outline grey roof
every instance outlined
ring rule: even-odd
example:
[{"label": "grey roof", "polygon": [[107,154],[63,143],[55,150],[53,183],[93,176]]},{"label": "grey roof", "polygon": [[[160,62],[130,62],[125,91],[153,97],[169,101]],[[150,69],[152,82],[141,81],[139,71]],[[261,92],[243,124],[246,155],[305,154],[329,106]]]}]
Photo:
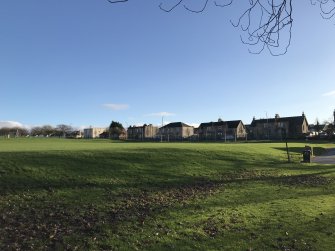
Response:
[{"label": "grey roof", "polygon": [[193,127],[182,122],[172,122],[174,123],[170,123],[162,127],[163,128],[168,128],[183,127]]},{"label": "grey roof", "polygon": [[150,126],[156,127],[151,124],[145,124],[141,126],[132,125],[134,126],[130,126],[127,128],[133,129],[140,128],[144,128]]},{"label": "grey roof", "polygon": [[199,127],[199,128],[215,126],[227,126],[229,128],[237,128],[240,123],[244,124],[243,123],[241,120],[235,120],[233,121],[225,121],[211,122],[201,123]]},{"label": "grey roof", "polygon": [[251,124],[251,127],[255,127],[257,123],[258,124],[274,123],[277,122],[288,122],[291,124],[298,125],[302,125],[304,121],[306,118],[303,114],[302,116],[286,117],[271,118],[265,119],[257,119],[259,120],[253,119],[253,120]]}]

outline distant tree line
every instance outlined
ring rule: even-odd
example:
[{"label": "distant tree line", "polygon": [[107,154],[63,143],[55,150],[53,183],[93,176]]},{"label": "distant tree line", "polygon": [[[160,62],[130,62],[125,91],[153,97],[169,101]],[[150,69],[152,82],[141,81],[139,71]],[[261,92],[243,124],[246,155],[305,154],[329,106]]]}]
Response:
[{"label": "distant tree line", "polygon": [[[31,128],[30,130],[25,128],[19,127],[4,127],[0,128],[0,136],[11,137],[24,137],[28,136],[39,137],[59,137],[76,138],[80,131],[74,129],[72,126],[64,124],[60,124],[55,127],[50,125],[36,126]],[[105,132],[100,135],[101,138],[120,139],[125,139],[127,134],[126,128],[121,123],[116,121],[112,121],[108,128]],[[317,118],[313,127],[313,131],[320,133],[321,137],[323,132],[328,138],[335,138],[335,111],[334,109],[333,117],[329,119],[324,121],[324,125],[321,125]]]},{"label": "distant tree line", "polygon": [[33,136],[38,136],[53,137],[51,136],[58,137],[65,137],[69,134],[74,131],[74,130],[71,126],[63,124],[61,124],[54,127],[49,125],[45,125],[40,127],[33,127],[30,132],[30,135]]},{"label": "distant tree line", "polygon": [[[25,137],[29,136],[36,137],[59,137],[76,138],[76,136],[80,132],[72,127],[72,126],[64,124],[60,124],[55,127],[50,125],[36,126],[29,129],[18,127],[10,127],[12,128],[6,127],[0,128],[0,136],[5,137]],[[105,132],[100,135],[101,138],[120,139],[125,138],[126,134],[126,130],[121,123],[116,121],[112,121],[109,127]]]},{"label": "distant tree line", "polygon": [[29,131],[27,129],[18,127],[11,127],[13,128],[6,127],[2,127],[4,128],[0,128],[0,135],[3,136],[7,136],[9,135],[11,137],[20,137],[29,135]]},{"label": "distant tree line", "polygon": [[34,137],[40,136],[41,137],[70,137],[77,132],[72,126],[63,124],[61,124],[54,127],[50,125],[46,125],[33,127],[29,130],[25,128],[18,127],[14,127],[10,128],[6,127],[0,128],[0,134],[1,136],[18,137],[35,136]]}]

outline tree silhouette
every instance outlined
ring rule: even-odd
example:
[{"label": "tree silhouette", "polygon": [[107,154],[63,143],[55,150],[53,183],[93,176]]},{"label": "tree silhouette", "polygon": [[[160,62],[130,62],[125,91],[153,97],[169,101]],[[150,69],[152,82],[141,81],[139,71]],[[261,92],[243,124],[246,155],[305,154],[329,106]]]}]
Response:
[{"label": "tree silhouette", "polygon": [[109,127],[109,132],[110,138],[115,139],[119,139],[121,135],[125,133],[125,130],[122,124],[116,121],[112,121]]},{"label": "tree silhouette", "polygon": [[[266,49],[274,56],[282,55],[286,53],[291,42],[293,18],[292,17],[293,11],[292,0],[251,0],[247,1],[233,0],[202,0],[202,6],[198,9],[191,7],[188,0],[174,0],[166,4],[160,3],[159,7],[162,11],[171,12],[180,7],[188,11],[195,13],[201,13],[205,11],[209,4],[213,4],[217,7],[224,7],[233,6],[234,3],[245,6],[239,17],[235,20],[230,21],[235,28],[240,28],[242,32],[241,39],[242,43],[247,45],[250,53],[255,54],[259,54]],[[310,3],[314,5],[319,4],[321,16],[325,19],[331,19],[335,14],[335,0],[310,0]],[[130,0],[107,0],[110,4],[127,2]]]}]

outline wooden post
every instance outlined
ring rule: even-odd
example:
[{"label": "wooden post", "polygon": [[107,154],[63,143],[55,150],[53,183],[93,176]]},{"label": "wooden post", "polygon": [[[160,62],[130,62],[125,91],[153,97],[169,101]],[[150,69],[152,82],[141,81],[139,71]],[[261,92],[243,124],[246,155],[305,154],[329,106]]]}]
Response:
[{"label": "wooden post", "polygon": [[290,157],[288,145],[287,138],[286,139],[286,149],[288,161],[290,164],[291,159],[290,161]]}]

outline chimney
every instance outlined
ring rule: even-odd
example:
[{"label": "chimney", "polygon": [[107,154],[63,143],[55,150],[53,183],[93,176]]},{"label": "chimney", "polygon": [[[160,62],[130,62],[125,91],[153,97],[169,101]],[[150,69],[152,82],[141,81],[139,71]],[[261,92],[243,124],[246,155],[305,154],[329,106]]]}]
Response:
[{"label": "chimney", "polygon": [[276,119],[280,118],[279,114],[275,114],[275,119]]}]

